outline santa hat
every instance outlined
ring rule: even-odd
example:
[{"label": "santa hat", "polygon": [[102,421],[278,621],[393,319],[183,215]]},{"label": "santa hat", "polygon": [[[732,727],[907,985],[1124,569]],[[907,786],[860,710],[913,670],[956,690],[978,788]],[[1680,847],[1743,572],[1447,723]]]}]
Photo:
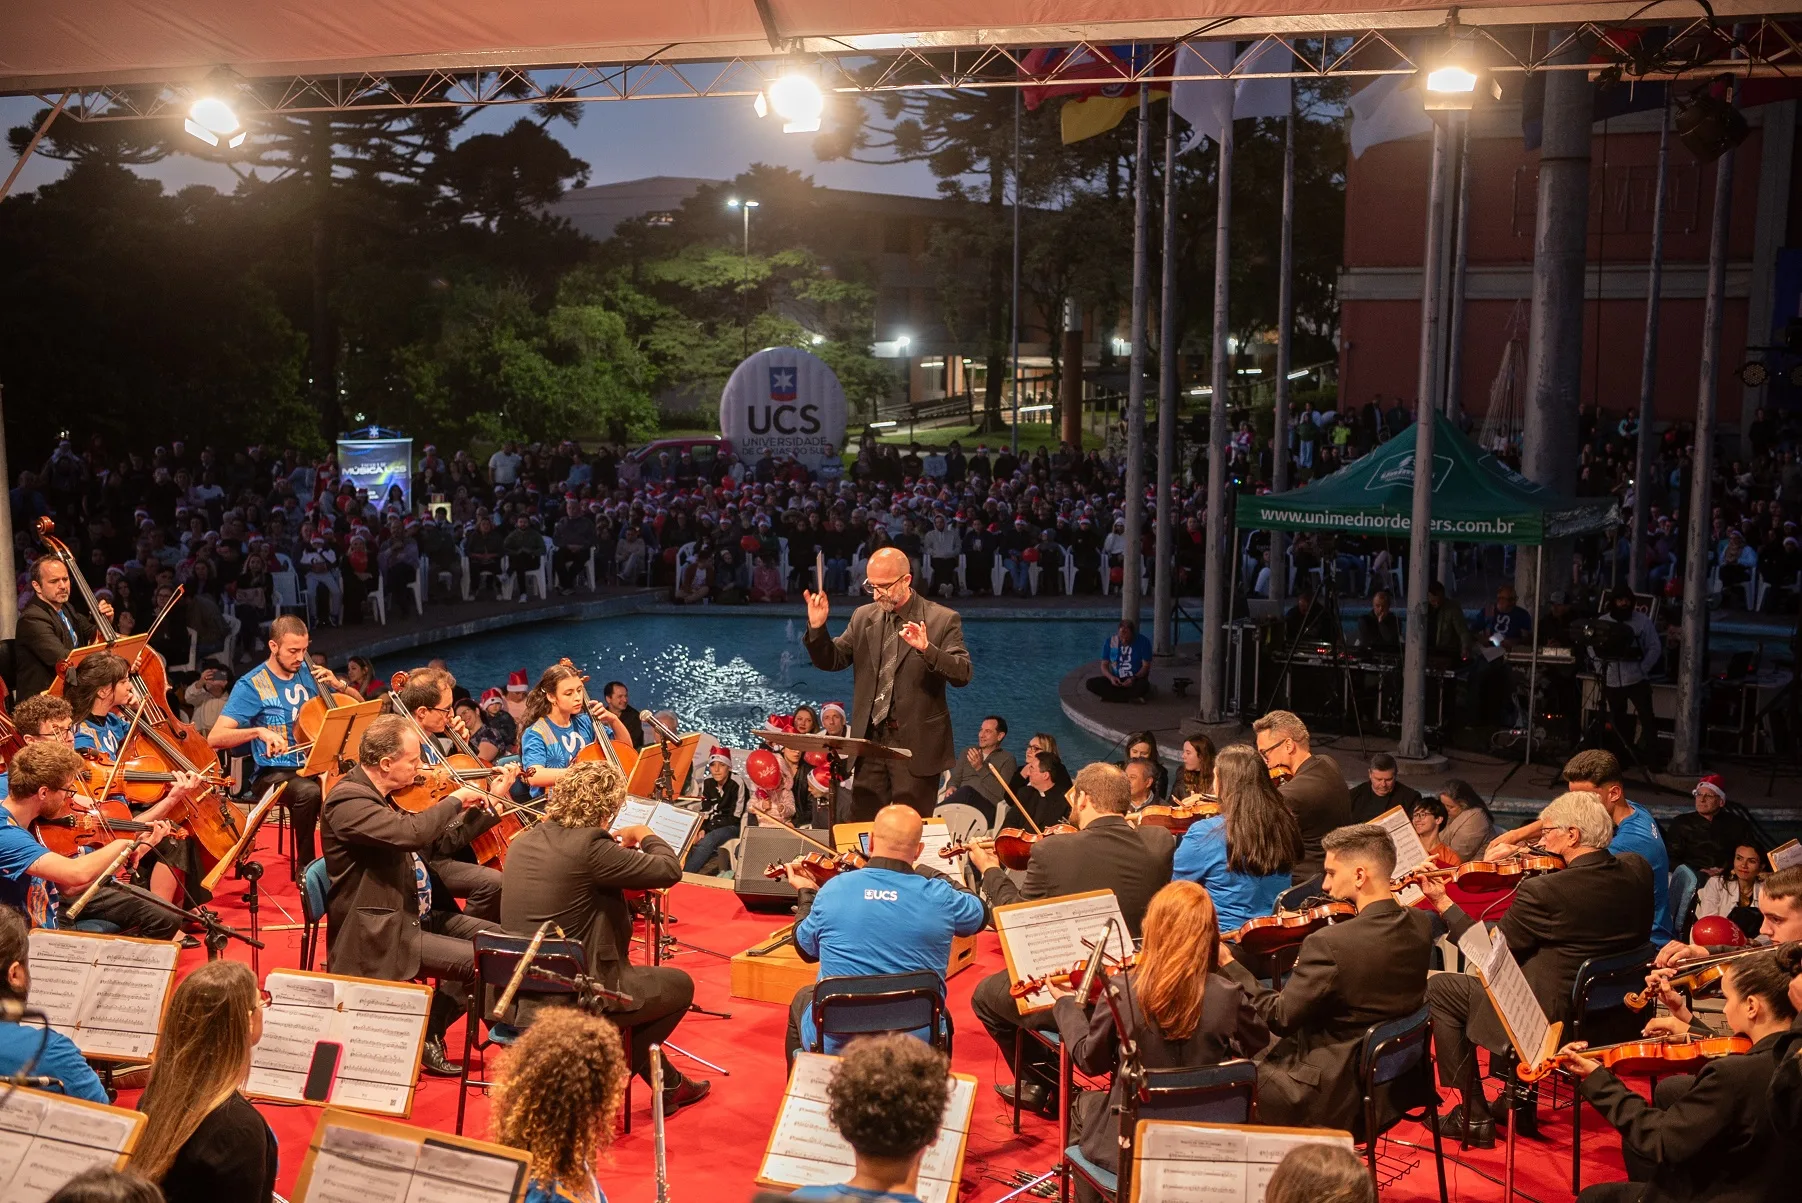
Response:
[{"label": "santa hat", "polygon": [[504,693],[498,688],[490,687],[483,692],[480,698],[480,705],[484,708],[492,704],[504,702]]},{"label": "santa hat", "polygon": [[847,717],[846,707],[839,701],[834,700],[826,702],[822,707],[821,710],[822,718],[826,713],[835,711],[842,717]]},{"label": "santa hat", "polygon": [[729,750],[720,746],[715,746],[711,751],[709,755],[710,762],[718,761],[730,764],[731,760],[731,754]]},{"label": "santa hat", "polygon": [[511,693],[523,693],[529,690],[526,670],[518,669],[511,672],[508,679],[507,690]]},{"label": "santa hat", "polygon": [[1723,778],[1717,774],[1704,775],[1699,779],[1695,788],[1696,791],[1709,790],[1725,801],[1727,797],[1724,787]]}]

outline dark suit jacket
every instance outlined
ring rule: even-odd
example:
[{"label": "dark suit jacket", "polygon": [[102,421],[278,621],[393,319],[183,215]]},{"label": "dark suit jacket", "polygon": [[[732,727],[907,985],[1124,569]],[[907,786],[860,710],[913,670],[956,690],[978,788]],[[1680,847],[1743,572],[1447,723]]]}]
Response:
[{"label": "dark suit jacket", "polygon": [[[1356,1064],[1361,1042],[1369,1026],[1410,1015],[1423,1005],[1432,941],[1430,916],[1388,900],[1371,903],[1353,918],[1316,931],[1302,942],[1295,968],[1280,993],[1264,986],[1237,960],[1222,970],[1243,988],[1277,1040],[1260,1067],[1257,1104],[1260,1123],[1338,1128],[1361,1134],[1364,1124]],[[1401,1093],[1386,1100],[1387,1111],[1416,1105],[1412,1097]]]},{"label": "dark suit jacket", "polygon": [[1380,797],[1376,795],[1367,780],[1349,791],[1351,811],[1349,822],[1355,824],[1372,822],[1379,815],[1398,805],[1411,814],[1414,806],[1421,796],[1418,791],[1400,781],[1396,781],[1389,795]]},{"label": "dark suit jacket", "polygon": [[989,902],[995,906],[1106,889],[1114,892],[1131,935],[1138,936],[1145,911],[1153,895],[1170,881],[1176,841],[1166,829],[1150,826],[1134,828],[1121,816],[1103,815],[1077,833],[1048,837],[1033,846],[1023,887],[1017,887],[1003,868],[993,868],[983,875],[982,888]]},{"label": "dark suit jacket", "polygon": [[[1644,859],[1634,854],[1614,855],[1604,850],[1576,858],[1563,870],[1528,879],[1521,884],[1510,907],[1497,924],[1551,1022],[1568,1021],[1572,988],[1580,965],[1588,959],[1631,951],[1649,942],[1652,922],[1651,868]],[[1473,1017],[1472,1034],[1488,1048],[1506,1047],[1506,1036],[1486,1002]],[[1454,940],[1460,939],[1475,922],[1454,903],[1442,915]],[[1583,1035],[1594,1041],[1594,1032]]]},{"label": "dark suit jacket", "polygon": [[20,610],[16,624],[15,647],[16,698],[21,699],[48,689],[56,677],[56,667],[74,647],[94,641],[95,624],[70,603],[63,608],[80,638],[80,644],[71,643],[68,633],[55,608],[35,595]]},{"label": "dark suit jacket", "polygon": [[531,936],[545,920],[553,920],[570,938],[583,942],[591,975],[612,990],[619,988],[621,967],[627,963],[633,921],[622,890],[671,887],[682,879],[681,857],[662,839],[648,834],[637,849],[624,848],[604,829],[567,827],[548,818],[526,829],[509,846],[503,872],[501,923],[508,933]]},{"label": "dark suit jacket", "polygon": [[178,1152],[160,1184],[167,1203],[219,1203],[225,1199],[245,1203],[267,1203],[272,1199],[277,1175],[277,1143],[273,1133],[255,1107],[235,1092],[205,1116]]},{"label": "dark suit jacket", "polygon": [[[1141,1063],[1147,1069],[1210,1067],[1232,1059],[1256,1057],[1268,1043],[1269,1031],[1239,985],[1217,972],[1208,977],[1196,1030],[1183,1040],[1172,1040],[1140,1010],[1138,996],[1129,988],[1122,990],[1121,1016],[1139,1047]],[[1085,1013],[1073,996],[1063,996],[1055,1003],[1052,1016],[1077,1068],[1090,1075],[1113,1074],[1118,1062],[1119,1037],[1110,1008],[1102,1002]],[[1115,1074],[1103,1108],[1101,1092],[1085,1092],[1078,1101],[1082,1149],[1094,1162],[1112,1170],[1118,1167],[1118,1107],[1123,1105],[1121,1079]]]},{"label": "dark suit jacket", "polygon": [[1351,800],[1343,775],[1332,757],[1314,752],[1291,780],[1283,784],[1279,790],[1296,815],[1300,826],[1303,844],[1302,859],[1293,867],[1292,878],[1296,884],[1321,875],[1324,869],[1323,836],[1329,832],[1351,822]]},{"label": "dark suit jacket", "polygon": [[472,824],[483,817],[480,811],[464,811],[460,802],[449,798],[420,813],[408,813],[390,804],[359,765],[337,782],[325,798],[319,822],[321,847],[328,868],[327,959],[332,973],[401,981],[411,980],[418,972],[420,923],[415,877],[410,853],[417,853],[427,860],[449,854],[468,842],[465,814]]},{"label": "dark suit jacket", "polygon": [[[901,642],[888,718],[897,726],[883,741],[913,752],[904,769],[917,776],[934,776],[952,766],[954,755],[952,730],[944,693],[947,685],[962,687],[970,682],[972,671],[957,612],[928,600],[915,591],[895,615],[896,622],[919,621],[925,626],[930,646],[922,653]],[[867,736],[879,671],[886,614],[873,602],[854,610],[843,634],[831,638],[824,627],[808,629],[804,641],[814,666],[826,672],[854,667],[854,696],[849,734],[860,737]]]},{"label": "dark suit jacket", "polygon": [[1604,1068],[1584,1078],[1582,1092],[1621,1134],[1621,1145],[1655,1166],[1640,1203],[1762,1203],[1796,1196],[1802,1151],[1793,1141],[1780,1138],[1774,1129],[1768,1099],[1782,1035],[1769,1035],[1749,1052],[1705,1061],[1688,1091],[1666,1108],[1655,1107]]}]

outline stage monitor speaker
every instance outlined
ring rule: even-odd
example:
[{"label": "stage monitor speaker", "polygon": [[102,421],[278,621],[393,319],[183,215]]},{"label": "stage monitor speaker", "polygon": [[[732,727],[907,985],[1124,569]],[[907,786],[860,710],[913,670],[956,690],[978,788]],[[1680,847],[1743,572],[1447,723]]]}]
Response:
[{"label": "stage monitor speaker", "polygon": [[788,863],[811,848],[801,838],[781,828],[770,826],[750,826],[741,835],[737,850],[737,866],[733,889],[740,901],[749,911],[786,912],[794,905],[798,894],[785,878],[771,880],[763,875],[770,865]]}]

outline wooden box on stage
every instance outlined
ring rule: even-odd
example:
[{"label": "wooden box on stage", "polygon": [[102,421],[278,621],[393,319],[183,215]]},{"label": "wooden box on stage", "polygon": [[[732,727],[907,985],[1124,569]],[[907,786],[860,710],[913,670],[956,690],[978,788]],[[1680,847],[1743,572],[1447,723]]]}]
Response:
[{"label": "wooden box on stage", "polygon": [[[800,989],[816,982],[819,965],[803,961],[791,943],[786,943],[766,955],[754,956],[745,951],[731,958],[731,996],[788,1005]],[[946,977],[953,976],[973,963],[976,951],[976,937],[954,937]],[[788,928],[778,928],[759,948],[784,935]]]}]

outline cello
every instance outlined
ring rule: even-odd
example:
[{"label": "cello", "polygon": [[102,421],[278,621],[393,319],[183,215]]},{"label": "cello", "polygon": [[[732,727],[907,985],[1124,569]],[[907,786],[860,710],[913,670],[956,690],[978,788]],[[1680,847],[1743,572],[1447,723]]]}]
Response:
[{"label": "cello", "polygon": [[295,743],[300,746],[310,745],[315,742],[322,728],[325,716],[335,709],[360,703],[366,699],[335,687],[327,688],[309,654],[304,663],[316,694],[304,702],[296,713],[294,726],[301,738]]},{"label": "cello", "polygon": [[581,763],[587,761],[609,763],[619,772],[623,781],[629,779],[640,754],[628,740],[614,740],[602,735],[600,722],[594,718],[591,708],[593,703],[586,691],[587,674],[580,672],[568,657],[561,657],[558,663],[576,675],[583,684],[583,712],[588,714],[595,730],[595,741],[580,748],[573,758],[572,763]]},{"label": "cello", "polygon": [[57,669],[50,691],[62,696],[68,671],[93,654],[116,654],[129,661],[129,679],[137,695],[143,720],[118,751],[119,762],[137,761],[139,771],[195,773],[203,778],[206,787],[188,797],[172,815],[172,820],[195,836],[201,869],[211,869],[236,848],[243,835],[244,816],[224,793],[226,782],[219,770],[217,755],[200,732],[167,709],[169,691],[166,663],[148,642],[182,595],[179,587],[145,634],[121,637],[101,609],[69,548],[54,536],[54,522],[47,516],[39,518],[36,530],[46,549],[63,563],[94,620],[98,641],[73,650]]}]

